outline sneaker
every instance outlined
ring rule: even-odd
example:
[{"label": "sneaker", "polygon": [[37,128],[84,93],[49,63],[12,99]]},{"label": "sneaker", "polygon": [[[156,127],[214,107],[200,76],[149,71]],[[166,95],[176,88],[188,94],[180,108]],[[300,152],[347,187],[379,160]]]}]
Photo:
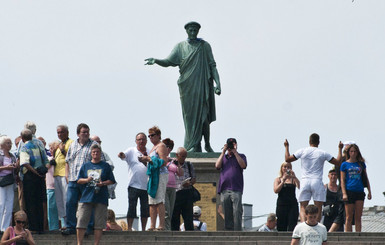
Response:
[{"label": "sneaker", "polygon": [[76,234],[76,231],[73,229],[71,229],[67,228],[66,230],[62,230],[61,233],[63,235],[67,235]]}]

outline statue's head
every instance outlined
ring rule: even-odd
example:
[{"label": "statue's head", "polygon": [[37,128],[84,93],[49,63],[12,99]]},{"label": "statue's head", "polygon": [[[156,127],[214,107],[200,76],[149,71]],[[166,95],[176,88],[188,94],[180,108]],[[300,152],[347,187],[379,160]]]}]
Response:
[{"label": "statue's head", "polygon": [[201,27],[202,26],[198,23],[194,21],[192,21],[185,24],[184,28],[185,28],[187,35],[188,33],[188,38],[192,40],[197,38],[197,36]]}]

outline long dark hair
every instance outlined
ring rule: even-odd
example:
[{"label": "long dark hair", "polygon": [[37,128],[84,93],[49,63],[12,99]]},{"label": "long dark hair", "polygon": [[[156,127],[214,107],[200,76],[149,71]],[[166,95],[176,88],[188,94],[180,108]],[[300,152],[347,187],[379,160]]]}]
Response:
[{"label": "long dark hair", "polygon": [[352,147],[354,147],[357,152],[358,152],[357,157],[357,161],[360,162],[364,163],[365,161],[365,160],[362,156],[358,146],[355,144],[353,144],[349,146],[346,153],[346,159],[348,160],[350,159],[350,155],[349,152]]}]

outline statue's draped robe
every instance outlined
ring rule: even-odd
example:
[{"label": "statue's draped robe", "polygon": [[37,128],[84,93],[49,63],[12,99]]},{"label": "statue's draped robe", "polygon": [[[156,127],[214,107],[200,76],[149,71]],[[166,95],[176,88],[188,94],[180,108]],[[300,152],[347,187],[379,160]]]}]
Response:
[{"label": "statue's draped robe", "polygon": [[202,137],[203,124],[206,120],[210,123],[216,120],[215,107],[213,79],[212,76],[214,69],[216,70],[216,64],[209,43],[203,40],[197,41],[184,41],[177,44],[167,59],[174,66],[179,66],[180,70],[180,75],[178,83],[185,129],[185,133],[184,146],[187,150],[191,150],[195,145],[200,144]]}]

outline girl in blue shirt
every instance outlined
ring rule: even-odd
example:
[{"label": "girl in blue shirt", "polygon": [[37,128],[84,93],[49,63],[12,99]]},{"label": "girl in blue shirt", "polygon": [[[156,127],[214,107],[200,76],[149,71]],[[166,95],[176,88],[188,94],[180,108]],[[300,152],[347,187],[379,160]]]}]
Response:
[{"label": "girl in blue shirt", "polygon": [[[371,200],[371,190],[369,181],[367,176],[366,169],[365,160],[361,155],[358,145],[353,144],[348,147],[347,152],[346,161],[342,163],[340,170],[341,170],[341,185],[343,196],[343,201],[345,201],[346,220],[345,221],[345,232],[351,232],[352,228],[353,212],[355,219],[355,226],[356,232],[361,232],[361,219],[363,208],[365,196],[364,188],[367,187],[368,191],[368,199]],[[364,178],[367,180],[364,186]]]}]

